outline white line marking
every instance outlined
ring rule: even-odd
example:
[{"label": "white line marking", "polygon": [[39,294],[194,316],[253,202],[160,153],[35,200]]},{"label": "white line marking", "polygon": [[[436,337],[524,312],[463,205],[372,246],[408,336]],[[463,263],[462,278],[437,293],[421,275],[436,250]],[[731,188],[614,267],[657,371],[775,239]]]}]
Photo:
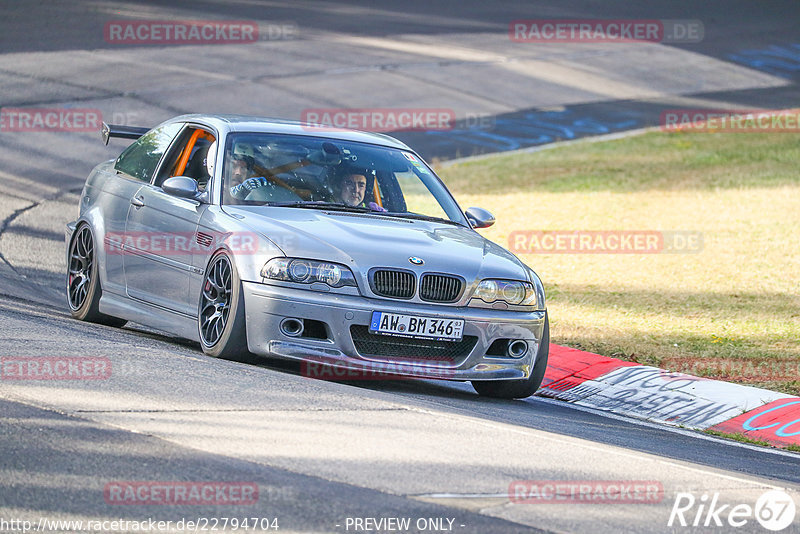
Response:
[{"label": "white line marking", "polygon": [[443,43],[420,43],[389,38],[369,37],[358,37],[350,35],[333,36],[334,41],[350,45],[368,48],[378,48],[430,57],[471,62],[494,62],[501,63],[509,60],[508,56],[462,46],[456,46]]},{"label": "white line marking", "polygon": [[[554,443],[581,447],[595,452],[640,460],[647,456],[651,456],[655,462],[688,471],[716,477],[741,483],[770,489],[797,490],[794,486],[780,486],[759,481],[760,475],[748,475],[753,478],[746,478],[724,474],[708,468],[695,467],[674,461],[660,458],[657,453],[628,450],[614,444],[595,444],[584,438],[572,437],[568,439],[556,437],[549,431],[516,426],[512,423],[495,422],[464,414],[451,414],[467,419],[482,426],[500,429],[518,434],[535,435],[536,439],[549,441]],[[433,416],[442,415],[429,409],[409,407],[413,411],[418,411]],[[713,468],[722,471],[726,468]],[[540,396],[537,400],[544,400]],[[687,464],[692,463],[686,459]],[[718,441],[725,443],[722,439]]]}]

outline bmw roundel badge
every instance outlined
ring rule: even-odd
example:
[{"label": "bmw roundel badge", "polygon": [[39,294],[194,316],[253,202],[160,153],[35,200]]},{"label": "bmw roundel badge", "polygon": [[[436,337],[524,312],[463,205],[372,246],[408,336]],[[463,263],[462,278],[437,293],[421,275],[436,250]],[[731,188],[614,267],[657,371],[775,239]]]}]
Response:
[{"label": "bmw roundel badge", "polygon": [[415,265],[422,265],[424,262],[421,258],[415,257],[409,257],[409,262]]}]

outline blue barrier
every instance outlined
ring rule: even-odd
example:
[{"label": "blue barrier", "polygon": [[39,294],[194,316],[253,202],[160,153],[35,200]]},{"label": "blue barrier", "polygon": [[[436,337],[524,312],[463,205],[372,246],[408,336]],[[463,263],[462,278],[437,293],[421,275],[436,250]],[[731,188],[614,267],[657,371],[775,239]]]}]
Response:
[{"label": "blue barrier", "polygon": [[793,78],[796,73],[800,72],[800,44],[792,44],[784,46],[772,45],[763,49],[752,49],[740,51],[734,54],[730,54],[728,58],[735,62],[740,63],[752,68],[785,78]]},{"label": "blue barrier", "polygon": [[517,117],[499,117],[494,121],[493,128],[489,129],[481,127],[461,128],[445,131],[427,131],[429,147],[440,148],[465,145],[487,149],[491,151],[505,151],[592,135],[604,134],[638,127],[643,122],[624,114],[608,114],[604,117],[579,114],[572,110],[555,112],[529,112]]}]

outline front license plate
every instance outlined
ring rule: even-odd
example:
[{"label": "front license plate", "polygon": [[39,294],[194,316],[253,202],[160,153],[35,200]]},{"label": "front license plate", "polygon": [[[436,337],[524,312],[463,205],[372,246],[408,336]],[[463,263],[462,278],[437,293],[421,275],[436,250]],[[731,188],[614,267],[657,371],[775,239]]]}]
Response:
[{"label": "front license plate", "polygon": [[427,338],[452,341],[461,341],[463,333],[464,320],[456,319],[446,319],[406,315],[373,311],[369,330],[373,333],[419,338]]}]

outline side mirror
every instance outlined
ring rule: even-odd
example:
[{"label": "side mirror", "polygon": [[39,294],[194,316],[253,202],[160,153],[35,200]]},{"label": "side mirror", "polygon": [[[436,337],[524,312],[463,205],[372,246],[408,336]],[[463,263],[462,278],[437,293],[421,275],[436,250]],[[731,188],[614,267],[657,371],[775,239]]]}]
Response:
[{"label": "side mirror", "polygon": [[195,200],[199,200],[203,193],[199,191],[197,181],[192,178],[185,176],[174,176],[176,177],[171,177],[164,181],[161,187],[164,192],[172,196]]},{"label": "side mirror", "polygon": [[470,207],[464,212],[472,228],[486,228],[492,226],[495,222],[494,216],[488,211],[482,208],[476,207]]}]

